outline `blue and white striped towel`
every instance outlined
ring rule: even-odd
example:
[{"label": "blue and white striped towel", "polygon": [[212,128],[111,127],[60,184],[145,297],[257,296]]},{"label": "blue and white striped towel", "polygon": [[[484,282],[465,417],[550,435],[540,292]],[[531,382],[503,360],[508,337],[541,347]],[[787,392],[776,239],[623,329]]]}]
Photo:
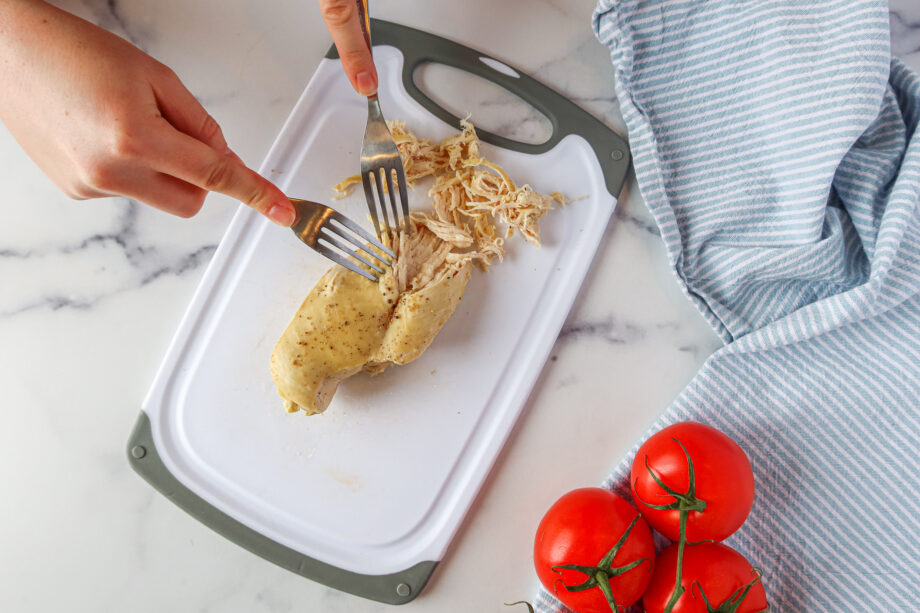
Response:
[{"label": "blue and white striped towel", "polygon": [[[751,455],[758,490],[754,510],[741,532],[727,541],[764,569],[769,600],[775,611],[920,611],[920,276],[920,79],[890,56],[887,3],[882,0],[731,0],[701,1],[600,0],[594,21],[599,39],[610,47],[617,74],[617,90],[633,151],[638,185],[660,228],[670,262],[685,292],[726,342],[657,422],[653,430],[682,419],[712,424],[738,441]],[[629,471],[629,457],[616,468],[605,485],[623,488]],[[550,594],[540,594],[541,611],[561,610]]]}]

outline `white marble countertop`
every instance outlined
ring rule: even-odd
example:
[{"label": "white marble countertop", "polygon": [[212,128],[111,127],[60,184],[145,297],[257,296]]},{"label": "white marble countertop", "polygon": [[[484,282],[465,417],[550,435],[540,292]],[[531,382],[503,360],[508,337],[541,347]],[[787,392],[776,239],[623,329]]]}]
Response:
[{"label": "white marble countertop", "polygon": [[[325,588],[253,556],[195,521],[143,482],[128,466],[123,449],[145,392],[196,285],[237,204],[213,194],[198,217],[183,221],[122,199],[75,203],[62,196],[28,159],[5,130],[0,130],[0,172],[6,193],[0,212],[0,392],[3,410],[0,455],[0,610],[17,612],[310,611],[385,611],[391,608]],[[502,603],[531,598],[538,586],[531,560],[532,537],[541,514],[560,495],[571,488],[597,484],[718,345],[717,338],[679,291],[669,271],[655,226],[630,182],[570,318],[516,428],[426,591],[404,610],[441,612],[504,611]],[[257,167],[329,44],[313,0],[196,0],[60,0],[58,4],[126,37],[173,68],[222,125],[230,144],[252,166]],[[612,67],[589,27],[594,0],[527,0],[443,2],[381,0],[372,6],[375,16],[414,26],[490,52],[554,87],[615,128],[622,126],[613,96]],[[920,6],[913,0],[892,0],[892,51],[920,69]]]}]

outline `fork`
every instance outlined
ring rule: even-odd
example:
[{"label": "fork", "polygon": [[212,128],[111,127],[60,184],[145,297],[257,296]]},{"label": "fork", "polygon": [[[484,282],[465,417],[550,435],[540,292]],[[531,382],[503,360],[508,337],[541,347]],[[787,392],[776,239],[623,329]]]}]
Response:
[{"label": "fork", "polygon": [[[377,280],[384,269],[348,246],[346,242],[380,262],[385,266],[392,266],[396,256],[392,251],[376,240],[356,223],[331,208],[316,202],[293,198],[289,198],[295,209],[297,217],[292,229],[299,239],[319,253],[338,264],[373,281]],[[372,273],[344,257],[340,252],[362,263],[377,274]],[[368,242],[383,253],[375,252],[367,247]],[[346,232],[352,231],[359,239]]]},{"label": "fork", "polygon": [[[401,227],[407,232],[412,232],[409,220],[408,200],[404,167],[396,144],[383,116],[376,92],[368,97],[368,119],[360,157],[362,182],[369,210],[378,238],[383,240],[383,231],[389,233],[390,227],[397,228]],[[365,41],[372,54],[368,0],[356,0]],[[387,210],[385,193],[389,195],[389,200],[394,224],[391,226]],[[378,200],[384,223],[382,229],[377,212],[377,204]],[[402,219],[395,198],[396,189],[398,189],[401,207]],[[375,186],[377,198],[373,195]]]}]

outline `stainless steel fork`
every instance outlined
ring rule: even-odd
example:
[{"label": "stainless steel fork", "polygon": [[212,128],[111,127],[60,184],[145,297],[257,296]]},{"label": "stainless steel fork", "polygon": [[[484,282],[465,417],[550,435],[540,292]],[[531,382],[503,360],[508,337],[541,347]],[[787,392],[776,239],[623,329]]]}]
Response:
[{"label": "stainless steel fork", "polygon": [[[378,238],[383,240],[383,233],[392,228],[401,228],[408,232],[412,230],[409,221],[408,199],[404,167],[396,144],[383,117],[377,94],[368,97],[368,120],[361,152],[361,175],[367,203]],[[356,0],[365,41],[372,53],[368,0]],[[384,223],[382,228],[377,210],[378,200]],[[387,194],[393,219],[391,224],[387,209]],[[401,208],[397,206],[396,196],[398,190]]]},{"label": "stainless steel fork", "polygon": [[[366,254],[384,266],[391,266],[396,256],[392,251],[376,240],[357,224],[338,212],[320,203],[298,199],[289,198],[297,214],[297,218],[292,230],[303,242],[325,257],[375,282],[385,269],[358,251]],[[380,252],[375,251],[368,247],[368,242]],[[349,245],[358,248],[352,250]],[[348,232],[354,233],[358,239]],[[366,269],[356,262],[362,263]]]}]

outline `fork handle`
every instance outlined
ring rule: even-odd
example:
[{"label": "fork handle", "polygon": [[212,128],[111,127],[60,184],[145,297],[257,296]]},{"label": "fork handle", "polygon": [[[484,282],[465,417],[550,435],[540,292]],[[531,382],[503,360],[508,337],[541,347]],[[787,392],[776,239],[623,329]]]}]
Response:
[{"label": "fork handle", "polygon": [[368,0],[356,0],[362,32],[369,50],[372,52],[372,47],[370,31],[370,21],[368,5]]}]

